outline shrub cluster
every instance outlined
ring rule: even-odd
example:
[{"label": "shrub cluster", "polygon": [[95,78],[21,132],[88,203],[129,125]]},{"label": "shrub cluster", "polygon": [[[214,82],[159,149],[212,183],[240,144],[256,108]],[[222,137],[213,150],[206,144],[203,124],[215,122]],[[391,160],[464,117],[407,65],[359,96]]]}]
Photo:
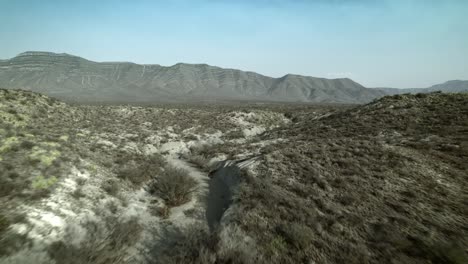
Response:
[{"label": "shrub cluster", "polygon": [[178,206],[187,202],[191,200],[191,195],[196,189],[197,181],[190,176],[186,170],[181,169],[170,166],[166,166],[164,172],[155,179],[153,183],[150,184],[149,189],[150,193],[155,194],[162,198],[165,202],[167,206],[171,207]]},{"label": "shrub cluster", "polygon": [[137,155],[131,155],[128,154],[117,157],[116,162],[119,166],[117,170],[117,175],[119,178],[128,180],[137,186],[150,180],[154,177],[161,172],[161,168],[164,166],[165,162],[163,158],[159,154],[155,154],[151,156]]}]

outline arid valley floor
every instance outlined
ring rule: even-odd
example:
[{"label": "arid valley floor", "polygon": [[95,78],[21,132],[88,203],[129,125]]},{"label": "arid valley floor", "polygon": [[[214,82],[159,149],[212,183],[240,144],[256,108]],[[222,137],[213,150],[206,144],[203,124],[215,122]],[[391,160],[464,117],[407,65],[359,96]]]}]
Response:
[{"label": "arid valley floor", "polygon": [[0,263],[100,263],[411,263],[468,263],[468,94],[437,93],[387,96],[364,105],[259,104],[251,103],[234,104],[136,105],[84,105],[67,103],[34,92],[0,89]]}]

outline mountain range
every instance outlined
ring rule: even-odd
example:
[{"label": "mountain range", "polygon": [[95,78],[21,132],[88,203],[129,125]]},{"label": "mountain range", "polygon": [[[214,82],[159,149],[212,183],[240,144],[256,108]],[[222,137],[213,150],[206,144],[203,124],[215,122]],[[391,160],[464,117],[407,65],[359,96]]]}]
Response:
[{"label": "mountain range", "polygon": [[367,88],[348,78],[328,79],[288,74],[279,78],[268,77],[254,72],[249,72],[233,69],[226,69],[205,64],[193,64],[179,63],[172,66],[163,66],[155,64],[146,64],[142,65],[128,62],[94,62],[77,56],[61,53],[28,51],[6,60],[0,60],[0,87],[30,90],[70,101],[85,102],[177,102],[192,101],[237,100],[272,101],[326,103],[365,103],[382,96],[390,94],[413,92],[427,92],[440,89],[444,91],[468,91],[468,81],[453,81],[421,90],[385,88]]},{"label": "mountain range", "polygon": [[468,92],[468,81],[462,80],[453,80],[440,84],[434,85],[430,87],[426,88],[405,88],[401,89],[397,88],[374,88],[382,91],[386,94],[391,95],[397,94],[412,93],[410,94],[419,93],[426,93],[438,91],[453,93],[464,92]]}]

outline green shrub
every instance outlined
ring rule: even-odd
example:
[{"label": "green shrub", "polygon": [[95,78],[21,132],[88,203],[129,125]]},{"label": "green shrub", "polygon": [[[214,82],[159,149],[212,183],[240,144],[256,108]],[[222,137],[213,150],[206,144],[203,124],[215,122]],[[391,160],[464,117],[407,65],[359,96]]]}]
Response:
[{"label": "green shrub", "polygon": [[171,166],[167,166],[162,174],[156,178],[154,182],[150,186],[150,192],[159,196],[166,202],[166,205],[171,207],[176,206],[183,204],[187,202],[191,199],[191,195],[196,189],[197,181],[187,174],[189,173],[182,169],[176,168]]},{"label": "green shrub", "polygon": [[48,178],[44,178],[42,175],[35,177],[31,184],[31,186],[33,189],[42,190],[48,189],[52,186],[57,182],[57,178],[54,176]]}]

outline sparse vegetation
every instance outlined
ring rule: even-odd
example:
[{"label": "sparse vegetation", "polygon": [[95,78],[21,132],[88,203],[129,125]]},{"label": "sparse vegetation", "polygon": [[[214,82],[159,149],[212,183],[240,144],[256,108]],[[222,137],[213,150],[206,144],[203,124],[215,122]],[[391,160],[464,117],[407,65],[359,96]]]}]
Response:
[{"label": "sparse vegetation", "polygon": [[[151,239],[153,225],[167,224],[168,229],[159,236],[167,245],[155,250],[151,263],[306,263],[312,260],[319,263],[466,263],[466,255],[466,183],[468,152],[468,96],[461,94],[400,95],[384,98],[364,106],[256,105],[164,105],[143,107],[123,105],[69,105],[26,91],[8,91],[0,89],[0,201],[4,206],[0,210],[0,233],[7,234],[1,243],[14,245],[0,249],[1,254],[14,254],[34,243],[39,243],[26,235],[13,233],[15,210],[20,208],[26,212],[37,210],[53,223],[66,222],[50,208],[56,206],[73,215],[92,210],[98,220],[85,228],[91,235],[78,244],[68,243],[66,236],[47,248],[48,256],[60,263],[63,259],[70,263],[125,263],[129,248],[139,239],[141,231]],[[209,171],[208,164],[212,158],[242,159],[261,154],[253,168],[242,171],[241,182],[230,202],[229,216],[222,220],[222,226],[209,231],[201,223],[195,228],[182,228],[173,222],[172,207],[188,205],[180,215],[195,221],[203,221],[204,211],[187,204],[198,189],[199,182],[183,171],[168,164],[160,150],[164,147],[171,157],[189,161],[201,170]],[[267,128],[266,133],[248,138],[239,137],[245,126],[235,122],[236,118]],[[33,221],[51,229],[40,232],[62,234],[58,228],[44,223],[40,217],[33,214],[14,228],[34,228]],[[132,221],[120,217],[138,213],[151,218]],[[49,199],[66,195],[68,202],[63,204]],[[292,122],[282,126],[285,117]]]}]

